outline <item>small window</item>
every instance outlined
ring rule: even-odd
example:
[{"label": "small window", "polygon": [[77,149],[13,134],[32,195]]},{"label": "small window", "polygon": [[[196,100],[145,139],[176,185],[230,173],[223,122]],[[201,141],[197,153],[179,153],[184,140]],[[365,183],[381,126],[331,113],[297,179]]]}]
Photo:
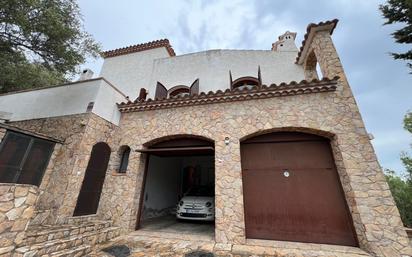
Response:
[{"label": "small window", "polygon": [[126,146],[122,146],[120,152],[120,163],[118,172],[121,173],[126,173],[128,165],[130,152],[131,151],[130,147]]},{"label": "small window", "polygon": [[181,97],[186,96],[190,94],[190,89],[188,87],[184,86],[177,86],[169,90],[169,97]]},{"label": "small window", "polygon": [[251,89],[256,88],[260,86],[259,80],[253,77],[246,77],[244,78],[240,78],[236,80],[232,83],[232,89],[236,89],[243,90],[244,88]]},{"label": "small window", "polygon": [[33,137],[23,134],[8,131],[0,146],[0,182],[7,183],[29,184],[38,186],[40,185],[54,147],[54,143],[43,139]]}]

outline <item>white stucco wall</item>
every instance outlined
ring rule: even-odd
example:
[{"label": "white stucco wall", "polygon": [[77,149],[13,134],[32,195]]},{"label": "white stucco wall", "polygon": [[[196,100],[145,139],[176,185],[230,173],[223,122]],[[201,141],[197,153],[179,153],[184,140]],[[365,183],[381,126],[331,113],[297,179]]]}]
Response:
[{"label": "white stucco wall", "polygon": [[60,86],[52,87],[41,89],[0,95],[0,112],[6,112],[11,113],[10,121],[16,121],[43,118],[54,117],[76,114],[85,113],[90,102],[94,102],[93,112],[103,118],[115,124],[118,124],[120,115],[116,105],[117,102],[125,101],[125,97],[102,79],[93,79],[90,80],[72,83]]},{"label": "white stucco wall", "polygon": [[[163,158],[152,155],[150,158],[149,163],[144,195],[144,205],[145,213],[151,209],[159,212],[165,209],[171,208],[176,206],[178,199],[177,193],[179,189],[181,180],[181,169],[182,159],[178,157],[171,157]],[[148,217],[152,217],[156,213],[151,213]]]},{"label": "white stucco wall", "polygon": [[195,79],[199,78],[200,92],[223,90],[230,88],[230,83],[229,70],[231,70],[233,80],[246,76],[258,77],[258,68],[260,65],[263,84],[268,84],[295,81],[299,81],[304,79],[304,74],[302,66],[294,64],[298,51],[286,51],[278,52],[266,50],[212,50],[208,51],[167,58],[158,59],[154,61],[154,66],[149,85],[149,93],[148,97],[153,98],[157,81],[161,82],[168,89],[177,85],[185,85],[189,86],[193,83]]},{"label": "white stucco wall", "polygon": [[118,109],[116,103],[127,101],[124,95],[119,92],[113,88],[110,84],[103,80],[102,79],[98,93],[96,97],[94,106],[92,112],[105,119],[117,125],[118,125],[120,120],[121,114]]},{"label": "white stucco wall", "polygon": [[114,57],[105,58],[100,74],[100,76],[105,78],[115,85],[123,92],[133,100],[137,97],[141,88],[148,88],[148,84],[153,67],[153,60],[170,56],[165,47],[148,50]]}]

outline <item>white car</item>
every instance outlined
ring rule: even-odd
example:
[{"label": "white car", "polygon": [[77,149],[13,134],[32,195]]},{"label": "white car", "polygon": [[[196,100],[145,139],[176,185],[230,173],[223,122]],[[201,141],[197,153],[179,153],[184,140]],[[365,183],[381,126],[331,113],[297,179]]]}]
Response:
[{"label": "white car", "polygon": [[214,199],[213,189],[205,187],[200,187],[196,188],[192,188],[179,202],[177,206],[176,215],[178,219],[192,220],[196,220],[213,221],[215,218],[215,212]]}]

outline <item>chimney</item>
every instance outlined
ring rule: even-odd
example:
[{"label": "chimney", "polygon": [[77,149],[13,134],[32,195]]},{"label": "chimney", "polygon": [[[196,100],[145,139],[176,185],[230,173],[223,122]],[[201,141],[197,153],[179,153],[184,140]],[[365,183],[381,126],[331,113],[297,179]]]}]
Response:
[{"label": "chimney", "polygon": [[272,51],[298,51],[298,49],[295,44],[296,33],[294,32],[292,32],[286,31],[284,34],[278,37],[278,41],[272,44]]},{"label": "chimney", "polygon": [[89,69],[86,69],[82,70],[82,71],[78,80],[79,81],[87,80],[92,78],[94,73],[93,72],[93,71]]}]

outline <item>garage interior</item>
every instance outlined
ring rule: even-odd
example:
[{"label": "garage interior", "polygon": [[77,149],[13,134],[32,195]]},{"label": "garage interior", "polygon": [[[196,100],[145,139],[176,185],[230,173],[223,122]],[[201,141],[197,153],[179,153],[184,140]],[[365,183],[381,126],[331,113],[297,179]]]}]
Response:
[{"label": "garage interior", "polygon": [[[147,154],[147,164],[145,174],[143,191],[139,215],[139,221],[137,229],[143,231],[174,233],[190,235],[200,235],[214,238],[214,221],[176,219],[176,212],[178,203],[188,192],[194,188],[203,187],[210,188],[210,193],[214,193],[215,178],[214,163],[214,151],[212,142],[190,138],[184,138],[171,140],[155,144],[147,149],[137,150]],[[214,196],[213,199],[213,207],[214,209]]]}]

